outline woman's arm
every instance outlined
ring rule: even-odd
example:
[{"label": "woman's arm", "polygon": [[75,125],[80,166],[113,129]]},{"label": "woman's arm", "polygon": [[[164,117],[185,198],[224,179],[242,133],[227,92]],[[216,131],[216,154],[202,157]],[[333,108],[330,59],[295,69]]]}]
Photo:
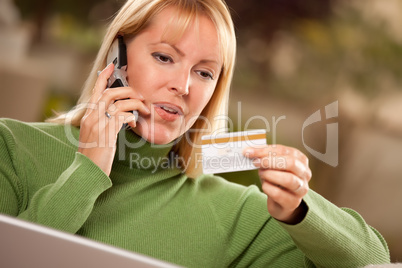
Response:
[{"label": "woman's arm", "polygon": [[288,232],[298,247],[312,263],[320,267],[358,267],[370,264],[385,263],[389,262],[389,253],[386,243],[380,234],[365,223],[363,219],[354,211],[340,209],[309,189],[308,184],[312,176],[308,164],[308,160],[306,156],[296,149],[279,145],[275,145],[246,150],[246,155],[254,160],[255,165],[259,167],[259,173],[262,184],[262,188],[267,197],[268,211]]},{"label": "woman's arm", "polygon": [[295,225],[290,225],[278,222],[290,235],[297,246],[305,255],[307,259],[318,267],[362,267],[371,264],[382,264],[391,262],[388,248],[386,242],[379,232],[367,224],[359,214],[351,209],[339,208],[312,190],[303,198],[309,210],[303,221]]},{"label": "woman's arm", "polygon": [[80,153],[76,153],[74,161],[57,179],[54,183],[45,186],[35,192],[29,202],[27,209],[17,216],[20,218],[45,225],[57,229],[72,233],[77,232],[85,222],[92,210],[96,200],[104,191],[111,187],[112,184],[109,178],[89,159]]},{"label": "woman's arm", "polygon": [[86,220],[93,207],[98,196],[113,184],[105,173],[89,159],[80,153],[75,153],[76,147],[66,145],[61,137],[64,133],[62,125],[57,135],[47,133],[28,124],[10,120],[0,120],[0,213],[7,214],[68,232],[75,233]]},{"label": "woman's arm", "polygon": [[[117,134],[125,121],[134,128],[133,114],[128,111],[137,110],[144,114],[149,113],[140,96],[133,90],[127,87],[106,89],[107,81],[113,70],[113,63],[102,71],[93,90],[93,94],[81,123],[78,147],[71,148],[68,154],[62,151],[65,145],[57,143],[53,149],[54,139],[41,134],[41,141],[33,139],[32,130],[28,128],[26,124],[13,124],[12,130],[6,125],[0,129],[3,135],[0,153],[2,157],[7,158],[0,167],[0,194],[4,200],[0,205],[0,213],[10,214],[34,222],[69,232],[74,233],[81,227],[90,213],[96,200],[102,192],[109,188],[112,184],[108,176],[111,170],[116,148]],[[39,150],[38,154],[33,153],[35,159],[30,159],[24,152],[31,153],[35,150]],[[30,174],[28,162],[33,162],[35,166],[30,169],[39,172]],[[59,157],[63,158],[54,166],[49,161]],[[25,144],[24,148],[15,145],[21,143]],[[22,126],[29,129],[17,129]],[[45,158],[52,154],[54,158]],[[15,140],[16,134],[20,140]],[[60,163],[64,167],[60,170]],[[44,157],[38,159],[37,155]],[[48,137],[50,142],[45,142]],[[61,171],[55,173],[55,169]]]}]

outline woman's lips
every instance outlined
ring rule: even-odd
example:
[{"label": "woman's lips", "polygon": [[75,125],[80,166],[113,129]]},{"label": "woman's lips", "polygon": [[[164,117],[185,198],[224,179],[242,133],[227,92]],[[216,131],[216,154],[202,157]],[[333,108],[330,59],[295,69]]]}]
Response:
[{"label": "woman's lips", "polygon": [[155,108],[155,110],[159,116],[163,119],[167,121],[174,121],[180,117],[183,113],[181,107],[171,104],[154,104]]}]

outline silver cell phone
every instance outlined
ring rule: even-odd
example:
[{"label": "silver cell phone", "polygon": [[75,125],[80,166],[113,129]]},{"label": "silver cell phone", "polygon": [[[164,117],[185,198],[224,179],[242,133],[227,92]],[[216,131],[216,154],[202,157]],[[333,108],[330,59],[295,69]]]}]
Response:
[{"label": "silver cell phone", "polygon": [[[113,73],[108,80],[107,88],[122,87],[128,87],[127,76],[127,51],[123,36],[119,35],[112,44],[108,52],[107,59],[107,64],[114,63],[114,69]],[[139,116],[138,111],[134,110],[132,112],[135,116],[137,122]]]}]

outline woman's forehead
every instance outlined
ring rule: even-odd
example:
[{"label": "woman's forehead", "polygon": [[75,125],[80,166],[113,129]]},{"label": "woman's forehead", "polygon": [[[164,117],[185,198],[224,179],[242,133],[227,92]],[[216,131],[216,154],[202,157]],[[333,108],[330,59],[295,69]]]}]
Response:
[{"label": "woman's forehead", "polygon": [[173,45],[177,44],[184,37],[189,34],[195,35],[194,45],[202,43],[206,44],[207,43],[212,44],[216,40],[216,47],[221,63],[223,58],[221,54],[222,50],[222,45],[220,42],[219,33],[214,23],[205,13],[184,11],[174,7],[168,7],[159,13],[151,20],[149,25],[146,30],[157,30],[161,33],[160,38],[160,42],[167,43]]}]

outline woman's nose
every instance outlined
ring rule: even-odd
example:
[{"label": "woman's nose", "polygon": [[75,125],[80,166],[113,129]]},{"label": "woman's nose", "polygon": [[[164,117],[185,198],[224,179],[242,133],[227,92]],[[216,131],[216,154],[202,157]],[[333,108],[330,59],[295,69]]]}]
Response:
[{"label": "woman's nose", "polygon": [[169,90],[180,96],[187,95],[189,94],[190,80],[190,72],[183,72],[179,74],[176,74],[174,78],[173,78],[169,87]]}]

